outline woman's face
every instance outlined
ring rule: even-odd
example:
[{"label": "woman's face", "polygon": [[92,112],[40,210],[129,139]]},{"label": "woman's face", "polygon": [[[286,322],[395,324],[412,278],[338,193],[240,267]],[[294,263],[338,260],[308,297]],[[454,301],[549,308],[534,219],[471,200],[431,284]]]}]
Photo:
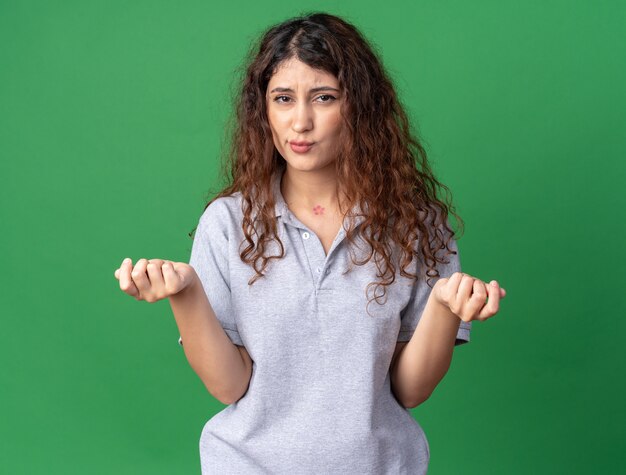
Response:
[{"label": "woman's face", "polygon": [[285,61],[279,66],[269,82],[266,95],[267,113],[275,147],[290,166],[298,170],[307,171],[319,170],[333,163],[336,158],[340,130],[342,124],[340,110],[342,97],[337,78],[332,74],[314,69],[294,57]]}]

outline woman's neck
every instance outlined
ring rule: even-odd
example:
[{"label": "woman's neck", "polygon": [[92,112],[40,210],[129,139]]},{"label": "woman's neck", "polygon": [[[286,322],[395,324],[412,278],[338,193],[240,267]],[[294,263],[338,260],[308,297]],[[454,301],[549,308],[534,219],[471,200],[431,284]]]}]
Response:
[{"label": "woman's neck", "polygon": [[338,202],[337,181],[335,173],[332,167],[317,171],[300,171],[291,169],[287,167],[283,175],[281,182],[281,192],[288,207],[293,210],[300,210],[309,212],[314,215],[322,216],[326,214],[334,213],[339,210]]}]

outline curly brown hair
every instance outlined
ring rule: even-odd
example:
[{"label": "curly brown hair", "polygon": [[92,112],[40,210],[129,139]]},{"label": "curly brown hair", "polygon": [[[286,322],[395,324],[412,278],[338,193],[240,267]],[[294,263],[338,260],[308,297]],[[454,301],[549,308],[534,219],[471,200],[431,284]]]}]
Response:
[{"label": "curly brown hair", "polygon": [[[261,276],[270,260],[284,257],[284,247],[278,236],[274,209],[275,203],[271,186],[272,176],[285,162],[274,146],[266,108],[266,89],[271,77],[280,64],[295,57],[311,67],[334,74],[346,98],[341,107],[343,122],[340,151],[335,162],[338,185],[346,197],[346,210],[366,210],[359,231],[371,249],[365,261],[351,261],[356,265],[364,265],[374,256],[379,280],[367,286],[375,285],[374,298],[378,303],[397,276],[391,243],[395,243],[400,251],[400,275],[416,280],[418,275],[406,271],[415,257],[426,264],[428,280],[440,276],[435,262],[449,263],[436,254],[444,248],[448,255],[456,252],[448,246],[456,236],[448,223],[449,213],[455,216],[462,234],[463,222],[452,206],[449,189],[435,178],[423,147],[411,130],[408,118],[397,96],[392,83],[374,49],[355,27],[342,18],[320,11],[290,19],[267,29],[249,51],[240,87],[235,96],[235,110],[230,122],[228,146],[222,165],[222,174],[230,184],[207,202],[205,209],[216,199],[239,192],[242,196],[243,231],[247,245],[240,253],[242,261],[252,266],[257,273],[248,281],[250,286]],[[266,246],[275,239],[280,248],[280,255],[265,256]],[[351,247],[356,234],[355,225],[346,230],[346,239]],[[340,209],[346,217],[352,217],[351,212]],[[376,293],[382,285],[382,294]]]}]

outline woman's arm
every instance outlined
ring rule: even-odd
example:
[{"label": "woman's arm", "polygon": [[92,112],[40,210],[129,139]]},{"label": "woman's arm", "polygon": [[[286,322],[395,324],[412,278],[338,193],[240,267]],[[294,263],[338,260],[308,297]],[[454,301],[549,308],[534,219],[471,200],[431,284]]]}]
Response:
[{"label": "woman's arm", "polygon": [[200,378],[209,392],[222,403],[231,404],[237,401],[246,393],[252,373],[252,361],[244,349],[234,345],[220,324],[211,306],[198,276],[194,272],[194,278],[191,284],[180,292],[169,297],[170,304],[182,339],[184,352],[191,366]]},{"label": "woman's arm", "polygon": [[390,374],[392,389],[397,399],[404,407],[413,408],[422,403],[430,396],[437,385],[444,377],[450,366],[457,333],[461,320],[446,307],[438,303],[433,297],[431,293],[417,327],[411,338],[400,351],[396,358]]},{"label": "woman's arm", "polygon": [[506,291],[494,280],[488,286],[480,280],[460,272],[455,272],[448,278],[442,278],[437,281],[430,294],[423,313],[411,338],[404,348],[400,349],[390,370],[390,378],[393,392],[400,403],[407,407],[413,408],[427,400],[448,370],[451,362],[457,334],[461,321],[486,320],[498,312],[500,299],[506,297]]}]

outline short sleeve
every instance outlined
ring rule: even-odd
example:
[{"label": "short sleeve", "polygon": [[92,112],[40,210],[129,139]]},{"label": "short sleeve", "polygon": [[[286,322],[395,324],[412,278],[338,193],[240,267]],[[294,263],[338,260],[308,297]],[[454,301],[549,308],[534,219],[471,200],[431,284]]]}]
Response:
[{"label": "short sleeve", "polygon": [[229,252],[228,226],[230,222],[230,218],[227,206],[218,198],[206,208],[200,219],[194,235],[189,264],[193,267],[201,282],[205,292],[220,324],[233,343],[237,345],[244,346],[237,328],[232,307],[228,256]]},{"label": "short sleeve", "polygon": [[[418,281],[413,284],[411,298],[406,306],[401,313],[401,326],[397,340],[398,342],[410,340],[416,328],[424,310],[432,289],[428,285],[422,272]],[[449,261],[447,264],[437,262],[437,269],[440,275],[439,278],[446,278],[451,276],[455,272],[460,272],[461,268],[459,254],[456,240],[450,239],[449,249],[456,251],[456,254],[449,254],[444,257]],[[461,321],[459,329],[456,336],[455,346],[461,345],[470,341],[471,322],[467,322]],[[433,286],[436,281],[435,279],[430,279]]]}]

